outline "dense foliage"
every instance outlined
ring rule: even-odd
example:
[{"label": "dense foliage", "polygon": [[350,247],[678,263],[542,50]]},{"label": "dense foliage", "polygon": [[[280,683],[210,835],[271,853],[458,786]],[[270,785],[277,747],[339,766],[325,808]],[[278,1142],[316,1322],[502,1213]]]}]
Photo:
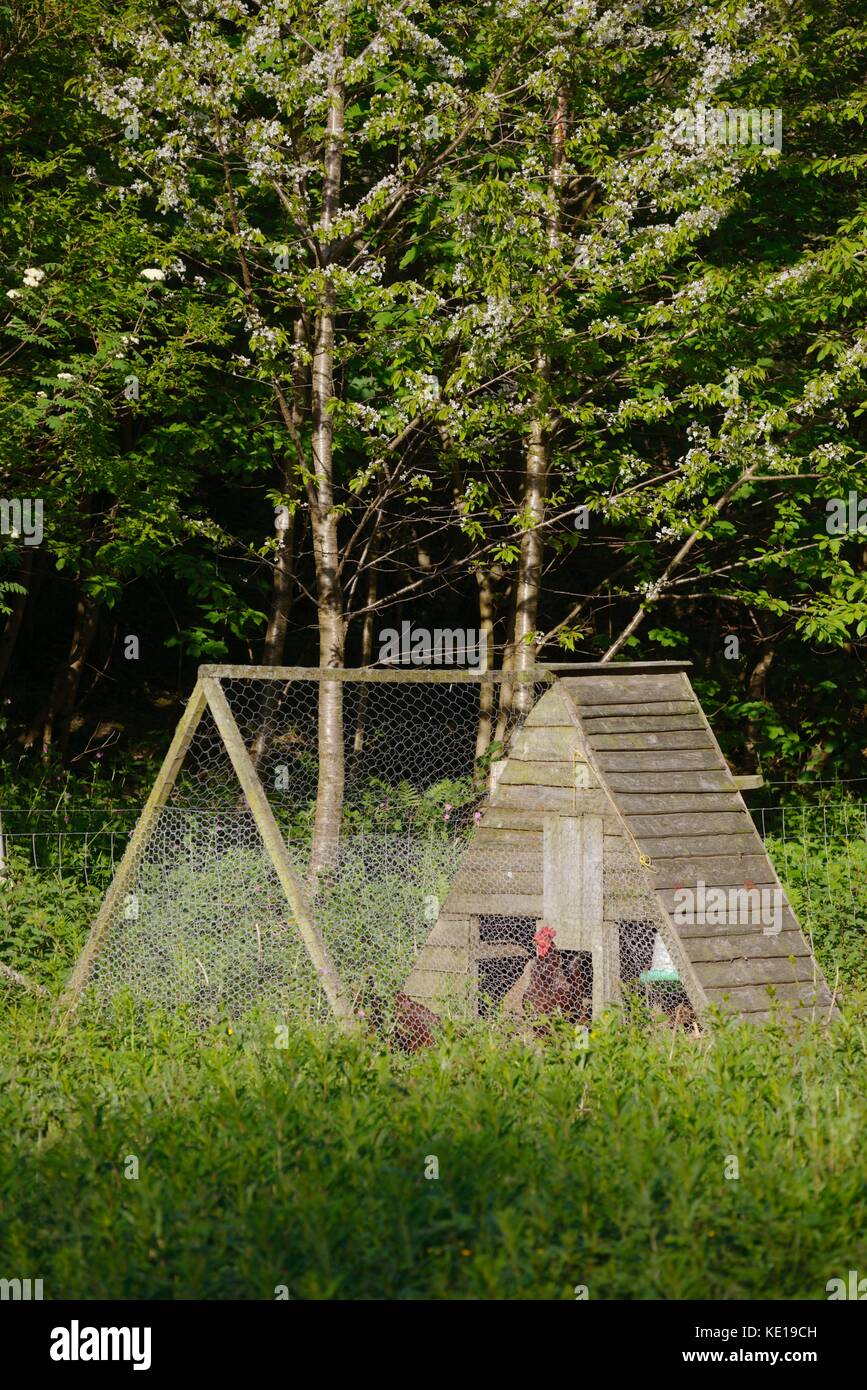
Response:
[{"label": "dense foliage", "polygon": [[[690,656],[734,762],[808,780],[863,777],[867,611],[864,536],[856,531],[864,471],[864,25],[847,4],[718,1],[696,8],[589,0],[382,5],[376,0],[187,0],[177,5],[10,0],[0,8],[0,65],[4,87],[0,168],[0,467],[4,497],[42,500],[45,537],[37,547],[0,535],[0,676],[8,756],[58,751],[78,770],[164,740],[200,658],[365,662],[376,657],[380,632],[403,621],[490,629],[498,664],[563,655]],[[781,112],[781,146],[679,141],[678,112],[705,108]],[[840,531],[828,530],[827,501],[854,496],[854,510]]]}]

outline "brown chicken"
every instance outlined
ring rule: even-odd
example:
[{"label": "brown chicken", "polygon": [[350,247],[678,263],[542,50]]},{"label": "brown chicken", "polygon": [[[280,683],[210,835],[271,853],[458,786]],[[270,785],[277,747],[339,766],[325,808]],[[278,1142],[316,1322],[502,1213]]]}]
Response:
[{"label": "brown chicken", "polygon": [[529,981],[523,997],[523,1010],[543,1017],[558,1013],[576,1023],[585,1024],[590,1022],[589,1002],[585,997],[585,986],[581,953],[574,953],[567,960],[554,945],[555,930],[543,922],[533,938],[536,948],[536,959],[532,964]]},{"label": "brown chicken", "polygon": [[403,1050],[410,1053],[435,1044],[435,1030],[441,1019],[437,1014],[419,1002],[402,992],[398,992],[395,998],[394,1019],[394,1038],[397,1045]]},{"label": "brown chicken", "polygon": [[686,1030],[691,1029],[697,1031],[697,1018],[691,1004],[687,1001],[678,1004],[668,1018],[669,1026],[673,1029],[682,1028]]}]

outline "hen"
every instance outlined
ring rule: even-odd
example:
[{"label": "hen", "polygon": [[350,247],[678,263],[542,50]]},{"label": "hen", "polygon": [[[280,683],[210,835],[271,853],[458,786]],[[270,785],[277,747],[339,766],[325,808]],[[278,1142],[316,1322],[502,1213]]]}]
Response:
[{"label": "hen", "polygon": [[433,1046],[436,1040],[434,1030],[441,1020],[437,1014],[419,1002],[402,992],[398,992],[395,998],[394,1019],[394,1035],[397,1045],[407,1052],[412,1053],[426,1046]]},{"label": "hen", "polygon": [[532,963],[529,980],[523,996],[523,1010],[543,1017],[558,1013],[577,1023],[590,1022],[589,1001],[584,998],[585,985],[581,953],[575,953],[566,961],[553,943],[556,931],[544,922],[533,937],[536,948],[536,958]]}]

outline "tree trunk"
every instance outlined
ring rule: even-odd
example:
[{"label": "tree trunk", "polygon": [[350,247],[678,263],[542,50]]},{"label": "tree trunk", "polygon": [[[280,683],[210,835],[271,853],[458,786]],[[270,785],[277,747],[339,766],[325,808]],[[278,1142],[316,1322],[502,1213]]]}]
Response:
[{"label": "tree trunk", "polygon": [[[482,681],[479,690],[479,709],[476,735],[474,780],[478,789],[483,790],[487,783],[487,773],[478,769],[479,759],[483,758],[490,748],[493,732],[494,696],[494,681]],[[478,592],[480,644],[486,655],[486,670],[493,670],[493,646],[495,600],[492,576],[488,568],[479,566],[476,570]]]},{"label": "tree trunk", "polygon": [[279,508],[275,515],[275,530],[277,545],[273,574],[271,598],[268,621],[262,652],[262,665],[279,666],[285,663],[286,640],[288,625],[288,617],[292,599],[294,569],[295,514],[287,508]]},{"label": "tree trunk", "polygon": [[[275,512],[275,533],[278,541],[272,580],[272,590],[268,621],[262,649],[262,665],[276,667],[284,665],[289,610],[291,606],[294,572],[295,514],[282,507]],[[275,725],[280,698],[280,687],[274,679],[264,682],[265,687],[257,729],[250,752],[254,767],[259,770]],[[242,794],[238,809],[243,809],[244,799]]]},{"label": "tree trunk", "polygon": [[[550,445],[545,417],[547,386],[551,372],[551,362],[548,354],[541,350],[537,355],[536,368],[538,380],[536,417],[531,422],[526,452],[522,504],[525,525],[522,531],[516,581],[515,613],[511,644],[511,666],[516,672],[526,671],[536,664],[537,656],[533,636],[537,632],[544,550],[543,533],[538,529],[545,518],[547,484],[550,465]],[[559,92],[552,123],[550,180],[551,210],[548,220],[548,243],[551,250],[556,251],[560,236],[560,200],[563,175],[567,105],[565,92]],[[528,682],[517,682],[502,694],[515,710],[524,713],[532,707],[534,695]]]},{"label": "tree trunk", "polygon": [[[341,67],[343,59],[342,10],[338,18],[338,36],[332,49],[328,85],[328,111],[324,167],[322,238],[325,284],[316,319],[312,374],[312,436],[313,476],[308,485],[315,561],[320,655],[320,668],[342,667],[345,659],[345,617],[339,563],[338,520],[333,497],[333,442],[334,356],[336,295],[328,264],[331,252],[329,236],[340,204],[344,113]],[[338,856],[345,781],[343,701],[343,682],[322,678],[319,685],[318,714],[318,788],[310,866],[310,884],[314,891],[322,873],[334,867]]]},{"label": "tree trunk", "polygon": [[41,739],[41,753],[46,760],[52,745],[56,740],[65,754],[69,733],[69,727],[85,664],[97,630],[100,609],[94,598],[85,592],[80,592],[77,602],[72,638],[68,657],[56,674],[46,709],[24,734],[22,741],[25,747],[30,747]]},{"label": "tree trunk", "polygon": [[[522,532],[516,582],[515,616],[512,643],[513,654],[512,667],[515,671],[527,671],[536,663],[536,653],[533,638],[537,631],[544,547],[541,532],[537,529],[545,515],[546,493],[550,456],[548,440],[542,423],[539,419],[532,421],[527,451],[522,508],[528,523]],[[512,689],[512,707],[521,712],[528,710],[533,702],[533,691],[527,682],[519,682]],[[546,358],[541,358],[539,365],[542,376],[547,376],[550,365]]]},{"label": "tree trunk", "polygon": [[[513,634],[515,629],[517,584],[513,580],[509,590],[506,623],[506,640],[504,644],[501,669],[504,674],[513,670],[514,656]],[[497,712],[497,721],[493,740],[500,745],[505,741],[511,708],[511,685],[504,679],[499,685]]]},{"label": "tree trunk", "polygon": [[10,609],[0,642],[0,688],[4,682],[19,635],[26,607],[29,599],[34,567],[34,547],[26,546],[23,550],[21,569],[15,579],[24,589],[25,593],[14,593],[9,596]]},{"label": "tree trunk", "polygon": [[[763,702],[766,697],[766,677],[775,658],[776,650],[769,637],[765,636],[763,640],[763,648],[751,672],[747,683],[746,694],[748,701]],[[745,750],[756,763],[758,760],[758,746],[760,735],[760,721],[750,717],[747,724],[745,743]]]}]

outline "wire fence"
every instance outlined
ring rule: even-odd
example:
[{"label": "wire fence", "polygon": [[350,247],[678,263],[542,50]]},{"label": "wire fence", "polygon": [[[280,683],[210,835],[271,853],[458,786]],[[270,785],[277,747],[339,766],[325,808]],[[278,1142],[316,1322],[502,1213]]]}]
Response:
[{"label": "wire fence", "polygon": [[857,928],[867,932],[867,801],[842,801],[818,806],[759,807],[752,809],[752,816],[778,874],[807,932],[820,932],[838,957],[859,950]]},{"label": "wire fence", "polygon": [[[817,806],[765,806],[751,809],[753,819],[783,882],[807,917],[843,909],[867,920],[867,801],[852,800]],[[65,812],[0,807],[0,876],[15,864],[95,887],[107,887],[123,853],[139,813],[135,807],[106,810],[71,808]]]},{"label": "wire fence", "polygon": [[108,812],[74,808],[72,813],[3,807],[0,811],[0,877],[14,866],[22,866],[67,880],[100,887],[107,886],[121,858],[139,813],[139,808],[118,809]]}]

